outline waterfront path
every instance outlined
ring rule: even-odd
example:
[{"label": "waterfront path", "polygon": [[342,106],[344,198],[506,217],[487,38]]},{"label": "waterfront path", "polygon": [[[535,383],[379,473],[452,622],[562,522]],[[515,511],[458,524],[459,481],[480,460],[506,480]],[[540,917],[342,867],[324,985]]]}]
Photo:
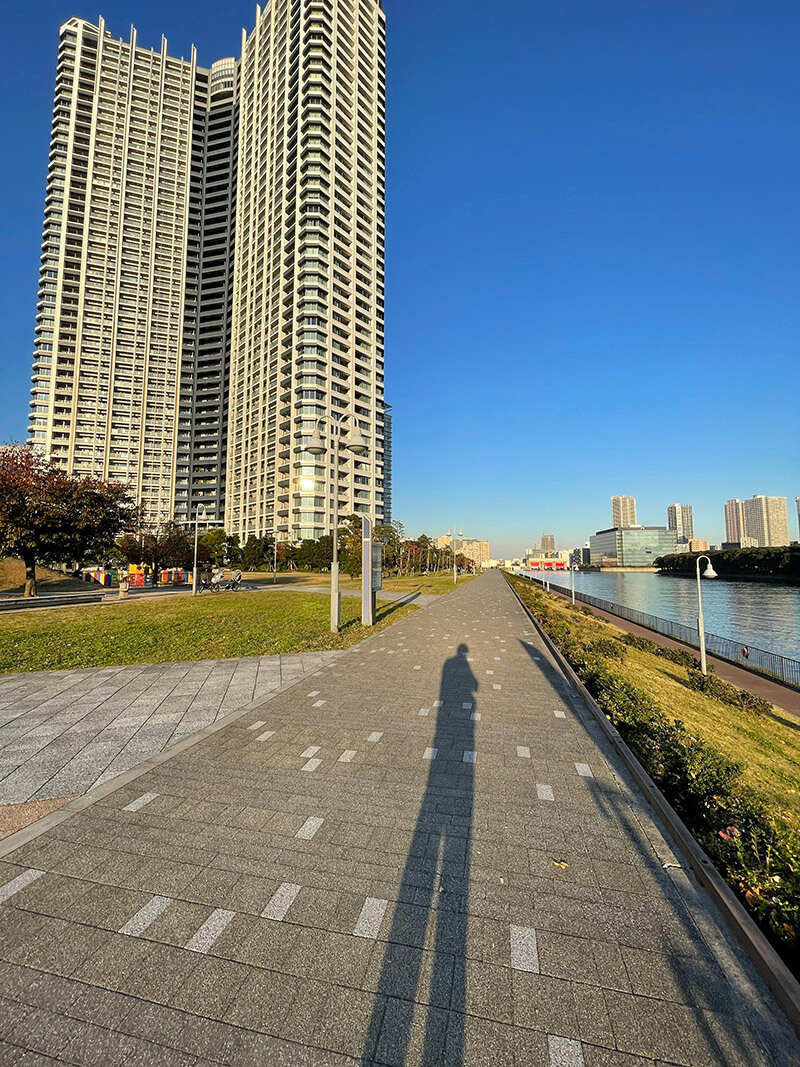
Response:
[{"label": "waterfront path", "polygon": [[133,779],[133,771],[96,791],[97,800],[35,837],[36,825],[0,843],[0,1063],[136,1065],[446,1065],[450,1067],[654,1067],[658,1065],[763,1067],[797,1063],[797,1046],[781,1014],[719,925],[709,901],[677,859],[588,713],[578,704],[501,575],[492,571],[342,654],[314,674],[217,723],[220,728]]}]

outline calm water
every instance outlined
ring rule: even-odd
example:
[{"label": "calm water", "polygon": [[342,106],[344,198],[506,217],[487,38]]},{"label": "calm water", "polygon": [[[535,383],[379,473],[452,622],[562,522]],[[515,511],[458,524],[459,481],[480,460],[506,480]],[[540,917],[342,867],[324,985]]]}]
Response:
[{"label": "calm water", "polygon": [[[800,587],[761,583],[702,580],[705,631],[800,660]],[[664,577],[654,574],[588,572],[575,574],[575,590],[690,626],[696,626],[697,606],[696,583],[694,579]],[[570,585],[570,575],[562,573],[549,576],[553,584]]]}]

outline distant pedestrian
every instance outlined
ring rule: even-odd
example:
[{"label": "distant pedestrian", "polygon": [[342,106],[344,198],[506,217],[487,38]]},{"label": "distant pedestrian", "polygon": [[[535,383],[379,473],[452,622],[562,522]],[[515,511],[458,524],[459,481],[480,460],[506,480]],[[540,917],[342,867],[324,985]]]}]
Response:
[{"label": "distant pedestrian", "polygon": [[745,659],[749,659],[749,650],[747,646],[743,646],[741,649],[741,654]]}]

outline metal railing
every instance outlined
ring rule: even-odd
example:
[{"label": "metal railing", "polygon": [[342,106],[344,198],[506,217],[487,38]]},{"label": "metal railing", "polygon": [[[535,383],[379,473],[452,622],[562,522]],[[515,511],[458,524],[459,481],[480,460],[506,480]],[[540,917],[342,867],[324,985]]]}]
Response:
[{"label": "metal railing", "polygon": [[[800,688],[800,661],[793,659],[749,645],[744,646],[730,639],[717,635],[706,633],[706,649],[709,654],[759,674],[762,674],[793,688]],[[672,638],[693,648],[700,648],[697,628],[662,618],[580,592],[575,590],[575,600],[605,611],[643,627]],[[571,588],[555,583],[548,583],[550,590],[570,599]],[[546,580],[523,571],[515,571],[517,576],[526,578],[544,588]]]}]

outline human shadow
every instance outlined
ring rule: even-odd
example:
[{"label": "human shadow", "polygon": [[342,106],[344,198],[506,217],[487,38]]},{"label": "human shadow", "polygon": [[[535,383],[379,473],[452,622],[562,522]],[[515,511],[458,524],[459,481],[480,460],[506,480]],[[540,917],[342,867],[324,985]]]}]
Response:
[{"label": "human shadow", "polygon": [[[424,1065],[441,1062],[446,1042],[449,1067],[463,1063],[466,986],[463,970],[455,962],[466,957],[472,822],[474,797],[474,749],[477,681],[467,661],[468,647],[463,642],[442,669],[434,735],[426,754],[430,756],[427,779],[403,873],[363,1047],[362,1064],[404,1065],[413,1041],[416,1056]],[[415,1010],[426,1019],[419,1031],[413,1029]]]}]

